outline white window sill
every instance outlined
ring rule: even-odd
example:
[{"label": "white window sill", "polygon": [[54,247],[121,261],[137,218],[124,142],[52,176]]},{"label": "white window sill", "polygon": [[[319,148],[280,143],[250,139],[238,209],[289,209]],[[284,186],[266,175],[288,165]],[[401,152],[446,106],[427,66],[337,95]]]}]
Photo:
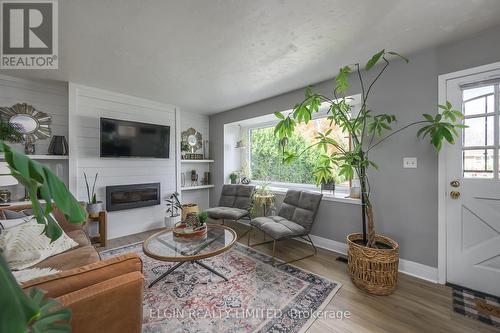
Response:
[{"label": "white window sill", "polygon": [[[359,199],[349,197],[349,193],[345,191],[333,191],[333,195],[331,191],[324,191],[322,199],[323,201],[327,201],[340,202],[352,204],[361,205],[361,200]],[[274,193],[285,194],[288,189],[284,187],[271,186],[269,189]],[[307,191],[321,193],[320,191],[311,190],[306,188]]]}]

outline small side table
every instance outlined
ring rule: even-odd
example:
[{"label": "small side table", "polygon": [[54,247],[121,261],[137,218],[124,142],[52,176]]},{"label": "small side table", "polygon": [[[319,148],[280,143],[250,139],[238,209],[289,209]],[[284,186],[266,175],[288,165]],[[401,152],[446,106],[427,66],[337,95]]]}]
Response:
[{"label": "small side table", "polygon": [[88,218],[87,223],[92,222],[98,222],[98,224],[99,234],[91,237],[91,243],[94,244],[99,243],[100,248],[101,247],[105,247],[106,245],[107,233],[107,212],[102,210],[99,214],[98,218]]},{"label": "small side table", "polygon": [[263,215],[264,216],[268,216],[269,210],[274,207],[275,201],[275,195],[273,194],[269,194],[265,195],[255,194],[254,196],[254,200],[257,205],[261,207]]}]

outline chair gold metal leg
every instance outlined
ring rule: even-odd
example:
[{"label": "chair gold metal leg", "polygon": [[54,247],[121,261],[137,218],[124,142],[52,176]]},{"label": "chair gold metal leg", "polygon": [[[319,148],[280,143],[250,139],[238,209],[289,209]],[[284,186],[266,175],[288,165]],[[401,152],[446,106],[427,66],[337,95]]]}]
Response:
[{"label": "chair gold metal leg", "polygon": [[312,246],[314,250],[314,255],[317,255],[318,250],[317,249],[315,245],[310,237],[309,233],[307,236],[307,237]]},{"label": "chair gold metal leg", "polygon": [[239,240],[245,236],[245,235],[249,234],[249,233],[251,229],[249,229],[243,233],[242,234],[238,236],[238,240]]},{"label": "chair gold metal leg", "polygon": [[272,257],[272,264],[274,267],[275,261],[275,256],[276,244],[276,240],[273,241]]},{"label": "chair gold metal leg", "polygon": [[306,235],[307,239],[303,237],[300,237],[300,238],[309,242],[313,248],[314,249],[314,253],[308,255],[295,259],[284,262],[277,265],[277,266],[281,266],[282,265],[287,264],[301,260],[311,257],[316,256],[318,251],[315,245],[310,237],[310,235]]},{"label": "chair gold metal leg", "polygon": [[250,228],[248,232],[247,245],[250,246],[250,239],[252,234],[253,228],[251,225]]}]

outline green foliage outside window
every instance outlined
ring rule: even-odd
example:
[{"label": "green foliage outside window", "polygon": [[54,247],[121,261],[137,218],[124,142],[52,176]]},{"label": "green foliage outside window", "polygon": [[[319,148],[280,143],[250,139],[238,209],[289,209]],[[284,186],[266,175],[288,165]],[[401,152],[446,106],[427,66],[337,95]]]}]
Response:
[{"label": "green foliage outside window", "polygon": [[[309,150],[307,154],[301,155],[299,159],[290,164],[281,164],[282,153],[277,139],[274,134],[274,127],[269,128],[264,128],[251,130],[251,165],[252,179],[280,182],[314,184],[314,177],[311,171],[315,167],[316,155],[314,150]],[[294,133],[289,139],[289,147],[298,151],[304,149],[308,144],[305,138],[298,133]]]},{"label": "green foliage outside window", "polygon": [[[282,164],[283,152],[280,147],[278,139],[274,134],[274,127],[268,128],[263,128],[251,129],[250,134],[251,149],[250,166],[252,179],[257,180],[263,180],[275,182],[279,182],[303,184],[317,184],[314,171],[317,167],[318,162],[321,158],[323,152],[318,149],[309,149],[290,164]],[[288,139],[288,150],[300,152],[313,143],[316,132],[311,130],[307,133],[300,131],[296,131]]]}]

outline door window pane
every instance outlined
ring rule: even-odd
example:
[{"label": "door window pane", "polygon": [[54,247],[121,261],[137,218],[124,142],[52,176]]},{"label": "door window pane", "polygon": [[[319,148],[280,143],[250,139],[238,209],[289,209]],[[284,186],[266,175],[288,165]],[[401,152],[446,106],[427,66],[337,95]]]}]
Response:
[{"label": "door window pane", "polygon": [[491,94],[495,93],[494,92],[494,85],[491,85],[487,86],[479,87],[477,88],[467,89],[463,91],[463,100],[466,101],[476,97]]},{"label": "door window pane", "polygon": [[463,160],[464,178],[493,178],[493,149],[477,149],[473,150],[467,150],[463,151]]},{"label": "door window pane", "polygon": [[482,114],[486,113],[486,98],[477,98],[479,99],[474,99],[464,103],[464,112],[465,116]]},{"label": "door window pane", "polygon": [[494,144],[494,116],[487,117],[482,117],[465,119],[464,123],[469,127],[464,129],[464,147],[481,146],[486,146]]},{"label": "door window pane", "polygon": [[494,95],[490,95],[488,96],[487,97],[487,113],[493,113],[495,112],[494,105]]}]

